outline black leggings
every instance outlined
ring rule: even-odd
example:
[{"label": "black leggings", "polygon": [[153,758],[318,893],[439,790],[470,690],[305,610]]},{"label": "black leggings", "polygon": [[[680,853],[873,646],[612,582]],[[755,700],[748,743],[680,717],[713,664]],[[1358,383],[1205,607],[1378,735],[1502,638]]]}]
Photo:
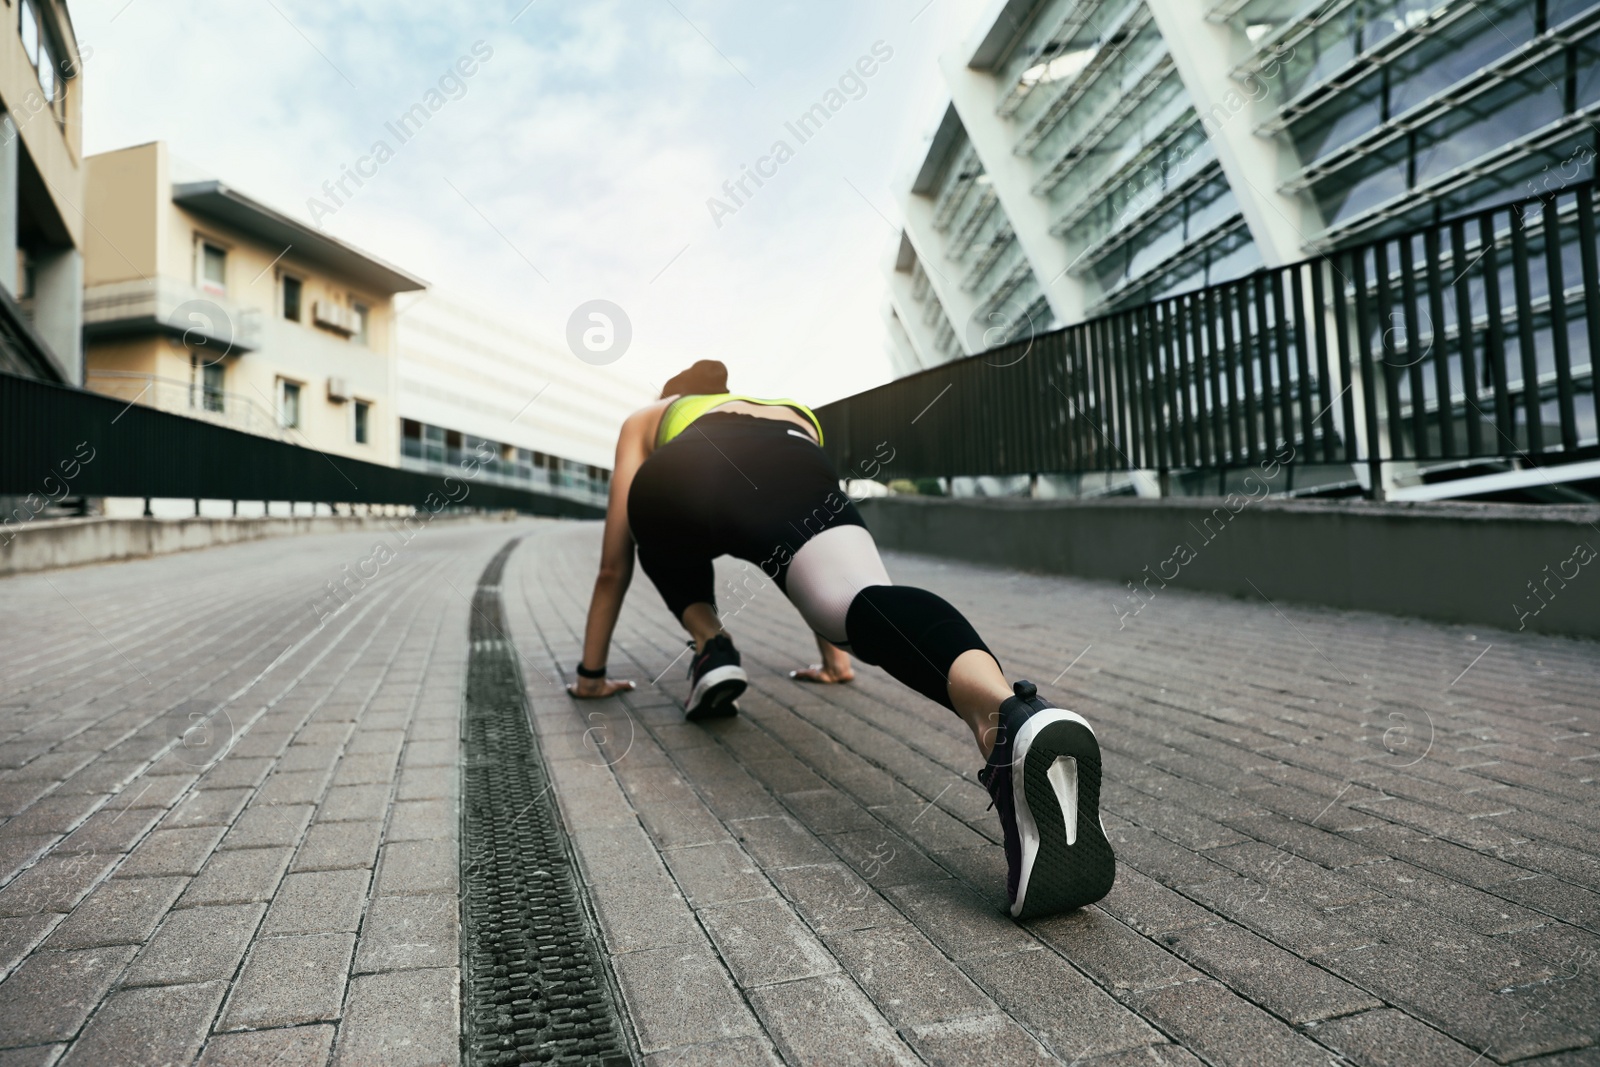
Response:
[{"label": "black leggings", "polygon": [[859,512],[840,487],[838,474],[822,449],[791,422],[716,411],[697,420],[679,436],[650,455],[636,473],[628,498],[628,517],[642,567],[678,620],[692,603],[716,604],[712,560],[726,554],[753,564],[780,587],[816,632],[941,704],[951,708],[947,687],[950,665],[965,651],[988,648],[960,612],[933,592],[891,584]]}]

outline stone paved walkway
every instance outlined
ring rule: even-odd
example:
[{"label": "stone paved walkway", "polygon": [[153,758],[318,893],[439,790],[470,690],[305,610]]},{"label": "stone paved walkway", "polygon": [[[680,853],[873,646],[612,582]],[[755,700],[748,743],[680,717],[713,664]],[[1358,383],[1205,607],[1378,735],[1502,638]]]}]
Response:
[{"label": "stone paved walkway", "polygon": [[774,587],[731,565],[723,605],[754,681],[737,720],[701,727],[682,723],[683,640],[641,575],[622,619],[611,667],[642,687],[622,700],[574,705],[558,686],[571,669],[599,542],[593,525],[531,522],[430,528],[336,612],[324,586],[371,556],[371,534],[311,537],[0,580],[0,1064],[455,1064],[458,1044],[457,739],[470,593],[488,558],[521,533],[501,587],[542,744],[645,1063],[1371,1064],[1597,1063],[1600,1037],[1600,650],[1595,644],[1165,591],[1118,630],[1114,586],[892,556],[890,572],[962,604],[1007,666],[1095,722],[1107,754],[1106,825],[1121,858],[1117,886],[1102,905],[1021,928],[1001,915],[1004,866],[971,742],[954,717],[863,666],[851,687],[804,687],[785,673],[814,656],[807,631]]}]

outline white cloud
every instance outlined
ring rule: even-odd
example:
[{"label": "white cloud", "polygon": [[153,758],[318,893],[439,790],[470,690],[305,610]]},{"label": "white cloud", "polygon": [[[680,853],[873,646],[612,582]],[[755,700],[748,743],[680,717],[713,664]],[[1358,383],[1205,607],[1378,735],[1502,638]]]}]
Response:
[{"label": "white cloud", "polygon": [[[938,89],[933,57],[980,14],[978,0],[893,1],[872,9],[839,0],[739,8],[677,0],[598,0],[578,6],[539,0],[508,25],[525,0],[475,8],[469,14],[416,0],[379,4],[246,0],[227,5],[137,0],[112,21],[122,0],[73,6],[80,38],[96,49],[86,68],[86,147],[91,153],[151,139],[168,140],[174,153],[303,218],[307,201],[480,38],[495,49],[460,99],[449,102],[326,226],[330,231],[558,340],[572,307],[595,296],[617,301],[634,319],[634,348],[619,368],[656,381],[693,358],[720,357],[734,367],[739,387],[823,401],[885,380],[880,264],[893,232],[847,181],[893,220],[891,184]],[[719,230],[705,201],[784,135],[783,123],[808,107],[880,38],[894,47],[894,59]]]}]

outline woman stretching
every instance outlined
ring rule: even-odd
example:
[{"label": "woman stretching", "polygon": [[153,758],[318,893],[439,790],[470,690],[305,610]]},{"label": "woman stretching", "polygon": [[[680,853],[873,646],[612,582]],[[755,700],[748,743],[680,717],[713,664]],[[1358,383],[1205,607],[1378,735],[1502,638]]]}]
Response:
[{"label": "woman stretching", "polygon": [[1025,920],[1101,900],[1114,880],[1114,857],[1097,813],[1102,763],[1095,735],[1085,720],[1042,699],[1027,680],[1008,684],[997,660],[958,609],[930,591],[892,584],[868,530],[821,446],[821,426],[810,409],[796,402],[729,394],[724,364],[703,360],[668,381],[659,400],[625,419],[617,446],[602,548],[573,696],[605,698],[634,684],[606,679],[609,643],[632,575],[634,555],[692,641],[691,692],[686,707],[689,721],[730,716],[748,681],[739,654],[717,618],[712,560],[727,554],[763,567],[817,635],[955,712],[970,727],[985,764],[977,776],[990,793],[1002,823],[1012,915]]}]

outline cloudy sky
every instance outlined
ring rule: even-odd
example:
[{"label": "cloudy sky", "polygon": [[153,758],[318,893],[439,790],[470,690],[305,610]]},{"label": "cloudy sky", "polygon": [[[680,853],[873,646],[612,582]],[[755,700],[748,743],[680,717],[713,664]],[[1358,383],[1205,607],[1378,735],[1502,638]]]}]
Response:
[{"label": "cloudy sky", "polygon": [[[620,304],[633,322],[633,347],[616,368],[656,381],[695,358],[721,358],[735,369],[735,389],[824,401],[887,380],[880,269],[899,217],[893,191],[939,114],[936,56],[969,34],[989,5],[983,0],[780,0],[738,5],[707,0],[492,0],[470,4],[325,0],[82,0],[71,7],[80,42],[93,50],[85,64],[85,150],[91,153],[162,138],[177,157],[309,222],[315,213],[323,228],[559,342],[574,307],[596,297]],[[784,126],[826,96],[874,45],[889,56],[870,77],[844,83],[843,106],[804,144]],[[484,59],[470,78],[444,82],[443,105],[404,143],[386,126],[421,101],[474,46]],[[783,140],[794,153],[758,188],[737,205],[721,188]],[[337,205],[322,189],[381,142],[394,154]],[[713,196],[733,210],[712,217]]]}]

